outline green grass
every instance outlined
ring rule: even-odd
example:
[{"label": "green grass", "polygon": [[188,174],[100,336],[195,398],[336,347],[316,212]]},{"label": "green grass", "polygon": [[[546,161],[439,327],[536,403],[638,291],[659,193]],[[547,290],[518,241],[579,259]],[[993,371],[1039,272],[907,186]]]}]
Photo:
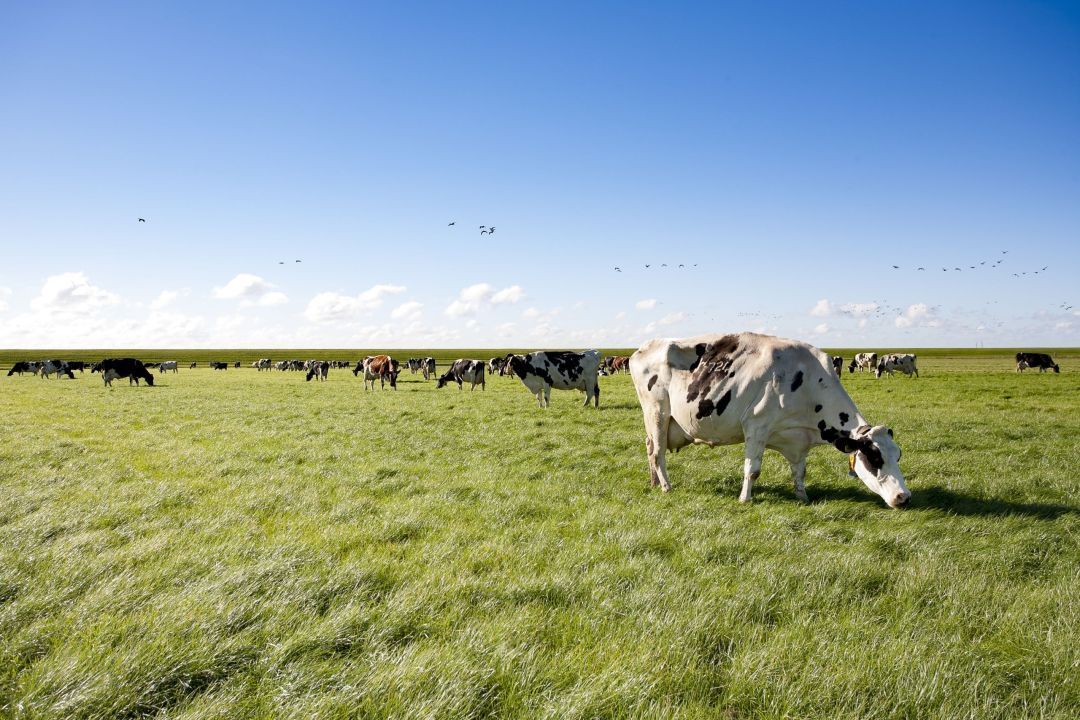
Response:
[{"label": "green grass", "polygon": [[[485,393],[442,389],[405,372],[398,392],[366,392],[348,371],[332,371],[328,383],[305,383],[300,374],[196,370],[161,377],[157,387],[104,386],[97,374],[64,381],[0,377],[0,714],[11,718],[410,718],[1077,717],[1080,713],[1079,352],[1055,351],[1062,375],[1015,374],[1009,352],[923,351],[920,380],[845,374],[844,383],[867,419],[894,427],[913,500],[911,509],[893,512],[846,473],[845,457],[826,447],[812,452],[808,470],[809,506],[795,502],[785,462],[769,453],[751,505],[739,505],[742,447],[687,449],[668,458],[674,492],[649,491],[640,412],[628,376],[602,378],[601,410],[581,408],[579,394],[553,392],[551,408],[541,411],[519,382],[494,377]],[[92,352],[86,358],[125,355],[183,360],[363,356],[364,351]],[[0,367],[19,357],[79,357],[71,352],[4,352]]]}]

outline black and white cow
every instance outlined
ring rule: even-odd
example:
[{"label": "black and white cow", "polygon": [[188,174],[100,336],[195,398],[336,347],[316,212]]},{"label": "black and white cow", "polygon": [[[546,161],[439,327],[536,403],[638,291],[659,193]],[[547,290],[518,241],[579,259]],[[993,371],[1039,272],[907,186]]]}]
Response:
[{"label": "black and white cow", "polygon": [[261,372],[263,370],[271,370],[271,360],[268,358],[262,358],[252,362],[251,366]]},{"label": "black and white cow", "polygon": [[326,380],[328,376],[328,372],[330,368],[330,361],[313,361],[310,365],[306,377],[306,381],[309,381],[314,378],[318,380]]},{"label": "black and white cow", "polygon": [[894,372],[901,372],[909,377],[913,375],[918,379],[919,375],[916,365],[916,355],[912,354],[886,354],[881,357],[875,369],[875,377],[880,378],[882,374],[886,373],[891,376]]},{"label": "black and white cow", "polygon": [[66,362],[59,360],[54,359],[50,360],[46,360],[39,364],[38,372],[43,379],[55,375],[59,378],[62,375],[67,375],[70,379],[74,379],[74,375]]},{"label": "black and white cow", "polygon": [[911,496],[898,465],[900,452],[888,427],[870,425],[862,416],[834,373],[830,356],[805,343],[752,333],[706,335],[687,339],[659,339],[646,342],[630,359],[631,374],[644,415],[651,484],[670,490],[665,453],[693,443],[720,445],[745,443],[744,475],[740,501],[750,501],[753,482],[758,479],[765,449],[775,449],[789,461],[796,497],[807,502],[804,484],[807,454],[812,446],[830,444],[845,454],[855,453],[854,469],[860,479],[892,508],[905,505]]},{"label": "black and white cow", "polygon": [[537,351],[522,355],[507,354],[504,372],[517,376],[536,398],[540,407],[549,406],[551,389],[576,389],[585,393],[585,406],[592,400],[599,407],[599,391],[598,374],[601,357],[597,350],[582,352],[552,351]]},{"label": "black and white cow", "polygon": [[1060,366],[1054,362],[1049,354],[1041,353],[1017,352],[1016,357],[1016,372],[1021,372],[1025,369],[1032,368],[1038,368],[1041,374],[1046,370],[1052,370],[1056,373],[1060,373]]},{"label": "black and white cow", "polygon": [[137,386],[139,379],[145,380],[149,386],[153,386],[154,382],[153,376],[141,361],[133,358],[110,358],[97,363],[91,368],[91,372],[101,372],[106,386],[111,386],[113,379],[128,377],[130,385],[133,380]]},{"label": "black and white cow", "polygon": [[197,363],[198,362],[194,361],[190,363],[189,369],[196,369],[197,367]]},{"label": "black and white cow", "polygon": [[875,369],[877,365],[878,357],[876,352],[870,353],[863,352],[855,354],[849,367],[849,372],[852,373],[857,369],[860,371],[871,371]]},{"label": "black and white cow", "polygon": [[421,359],[420,369],[426,382],[428,380],[436,376],[436,360],[432,357],[428,357]]},{"label": "black and white cow", "polygon": [[501,357],[493,357],[489,359],[487,367],[488,375],[494,376],[496,375],[500,375],[503,367],[506,361],[505,358],[500,356]]},{"label": "black and white cow", "polygon": [[40,363],[36,361],[17,361],[7,373],[9,377],[12,375],[17,373],[21,376],[25,371],[35,375],[37,374],[40,368]]},{"label": "black and white cow", "polygon": [[470,391],[474,390],[476,385],[480,385],[482,390],[486,390],[485,365],[481,360],[463,359],[458,359],[452,365],[448,371],[438,378],[437,388],[441,388],[451,382],[457,382],[460,391],[466,381],[471,384]]},{"label": "black and white cow", "polygon": [[158,368],[160,373],[165,373],[169,371],[176,373],[178,372],[178,363],[175,359],[170,361],[164,361],[159,364]]},{"label": "black and white cow", "polygon": [[843,357],[838,355],[831,358],[834,370],[839,377],[842,374],[843,362]]}]

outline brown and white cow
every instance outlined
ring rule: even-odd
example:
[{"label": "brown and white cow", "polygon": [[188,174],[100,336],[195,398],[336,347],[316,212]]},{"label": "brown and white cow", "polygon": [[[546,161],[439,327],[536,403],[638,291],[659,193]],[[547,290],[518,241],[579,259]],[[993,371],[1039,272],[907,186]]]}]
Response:
[{"label": "brown and white cow", "polygon": [[353,370],[354,376],[362,371],[364,375],[364,386],[367,391],[369,381],[373,391],[375,379],[380,380],[380,388],[385,390],[385,384],[388,379],[391,388],[395,390],[399,371],[397,362],[387,355],[366,356]]},{"label": "brown and white cow", "polygon": [[741,502],[750,501],[753,482],[759,478],[763,453],[770,448],[782,454],[790,464],[796,498],[807,501],[804,483],[808,451],[815,445],[830,444],[845,454],[855,453],[854,470],[867,487],[892,507],[904,506],[911,497],[899,467],[900,452],[888,427],[870,425],[862,416],[834,373],[830,357],[807,343],[752,333],[706,335],[684,339],[659,339],[646,342],[630,359],[631,376],[644,414],[647,450],[652,484],[670,490],[665,453],[696,442],[712,446],[746,443]]}]

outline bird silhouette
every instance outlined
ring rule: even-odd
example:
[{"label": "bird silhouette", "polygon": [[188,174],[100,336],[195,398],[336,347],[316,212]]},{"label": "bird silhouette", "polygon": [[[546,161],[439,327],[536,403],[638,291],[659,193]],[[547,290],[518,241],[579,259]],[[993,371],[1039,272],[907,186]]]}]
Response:
[{"label": "bird silhouette", "polygon": [[482,235],[488,234],[488,232],[485,228],[485,230],[481,230],[480,233]]},{"label": "bird silhouette", "polygon": [[646,268],[650,268],[651,266],[650,264],[646,264],[645,267]]},{"label": "bird silhouette", "polygon": [[285,264],[284,261],[279,261],[278,265],[283,265]]},{"label": "bird silhouette", "polygon": [[138,222],[144,223],[146,222],[145,218],[140,218],[142,217],[138,218]]},{"label": "bird silhouette", "polygon": [[448,226],[453,226],[457,223],[455,221],[451,221],[453,222],[448,223]]},{"label": "bird silhouette", "polygon": [[683,264],[679,264],[678,267],[681,268],[685,268],[685,265]]},{"label": "bird silhouette", "polygon": [[1002,254],[1006,254],[1008,253],[1007,249],[1006,251],[1001,251]]},{"label": "bird silhouette", "polygon": [[961,268],[957,267],[955,267],[954,270],[957,271],[961,271]]},{"label": "bird silhouette", "polygon": [[293,262],[297,263],[301,263],[303,261],[299,259],[297,259]]},{"label": "bird silhouette", "polygon": [[667,264],[665,263],[660,265],[662,266],[660,267],[667,267]]},{"label": "bird silhouette", "polygon": [[490,226],[492,227],[488,228],[489,234],[494,234],[496,228],[494,227],[496,226]]},{"label": "bird silhouette", "polygon": [[485,225],[481,225],[480,227],[479,225],[479,229],[485,229],[486,227]]},{"label": "bird silhouette", "polygon": [[622,268],[616,267],[613,269],[617,272],[622,272],[621,269]]},{"label": "bird silhouette", "polygon": [[892,265],[892,268],[895,269],[899,269],[899,266],[895,265]]},{"label": "bird silhouette", "polygon": [[1041,271],[1046,271],[1048,267],[1049,266],[1043,266],[1045,267],[1041,268]]},{"label": "bird silhouette", "polygon": [[925,271],[925,268],[923,267],[918,267],[917,270],[920,271]]}]

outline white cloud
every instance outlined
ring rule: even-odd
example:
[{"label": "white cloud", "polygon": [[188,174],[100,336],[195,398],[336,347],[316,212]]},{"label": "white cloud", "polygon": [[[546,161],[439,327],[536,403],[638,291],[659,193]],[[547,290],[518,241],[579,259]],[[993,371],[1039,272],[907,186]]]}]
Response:
[{"label": "white cloud", "polygon": [[178,291],[163,290],[150,304],[150,308],[155,310],[163,308],[175,301],[179,296],[179,292]]},{"label": "white cloud", "polygon": [[242,306],[276,306],[288,302],[288,298],[284,293],[275,290],[276,286],[260,277],[249,273],[239,273],[223,287],[214,289],[213,294],[216,299],[239,299]]},{"label": "white cloud", "polygon": [[821,323],[816,326],[813,330],[814,334],[819,335],[823,335],[829,332],[829,325],[825,323]]},{"label": "white cloud", "polygon": [[627,315],[625,311],[620,311],[620,312],[616,314],[615,319],[616,321],[620,321],[625,319]]},{"label": "white cloud", "polygon": [[323,323],[348,321],[379,308],[387,295],[398,294],[406,291],[407,287],[388,284],[379,284],[353,297],[334,292],[322,292],[313,297],[309,302],[304,313],[305,317],[312,322]]},{"label": "white cloud", "polygon": [[119,303],[119,296],[91,284],[83,272],[68,272],[57,275],[49,276],[44,283],[39,295],[31,301],[31,307],[36,310],[46,312],[89,313],[99,308]]},{"label": "white cloud", "polygon": [[492,304],[501,304],[506,303],[515,304],[524,297],[524,290],[518,285],[513,285],[497,292],[492,296],[491,300]]},{"label": "white cloud", "polygon": [[416,301],[409,301],[400,305],[391,312],[391,318],[396,319],[415,319],[421,315],[423,304]]},{"label": "white cloud", "polygon": [[650,310],[655,308],[658,299],[652,298],[640,300],[634,304],[637,310]]},{"label": "white cloud", "polygon": [[810,315],[820,317],[824,317],[830,315],[832,311],[832,306],[829,300],[824,298],[819,300],[816,304],[810,311]]},{"label": "white cloud", "polygon": [[530,307],[522,313],[522,317],[529,319],[539,317],[541,313],[538,309],[534,307]]},{"label": "white cloud", "polygon": [[895,318],[895,326],[898,328],[907,328],[917,323],[922,319],[927,317],[930,313],[929,307],[925,303],[911,304],[901,315]]},{"label": "white cloud", "polygon": [[488,283],[477,283],[461,290],[457,299],[452,302],[443,312],[452,317],[459,317],[476,314],[483,308],[499,304],[514,304],[524,297],[524,291],[520,286],[515,285],[496,291],[494,287]]},{"label": "white cloud", "polygon": [[660,326],[673,325],[684,321],[687,317],[685,313],[680,311],[666,315],[657,322]]}]

